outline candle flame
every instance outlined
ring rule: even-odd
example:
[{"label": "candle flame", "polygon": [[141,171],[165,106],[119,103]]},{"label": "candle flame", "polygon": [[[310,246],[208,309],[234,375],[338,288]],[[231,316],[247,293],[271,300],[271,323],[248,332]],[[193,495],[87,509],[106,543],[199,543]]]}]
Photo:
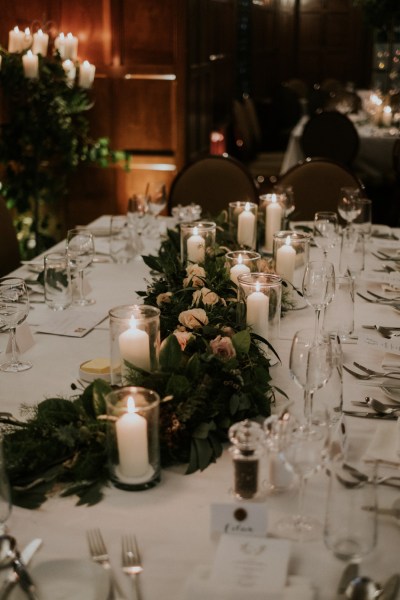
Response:
[{"label": "candle flame", "polygon": [[137,322],[134,316],[131,316],[129,323],[131,329],[137,329]]},{"label": "candle flame", "polygon": [[17,26],[14,27],[14,32],[17,33],[19,32],[19,27]]},{"label": "candle flame", "polygon": [[132,414],[136,412],[136,407],[135,402],[132,396],[129,396],[127,399],[127,412],[130,414]]},{"label": "candle flame", "polygon": [[193,235],[198,235],[198,227],[194,227],[193,231]]},{"label": "candle flame", "polygon": [[73,36],[71,32],[70,31],[67,35],[67,38],[71,39],[72,37],[73,39]]},{"label": "candle flame", "polygon": [[30,29],[27,27],[24,32],[25,34],[25,36],[29,36],[30,34]]},{"label": "candle flame", "polygon": [[65,39],[63,38],[65,37],[63,32],[61,32],[58,37],[61,39]]},{"label": "candle flame", "polygon": [[242,264],[243,260],[242,254],[239,254],[238,259],[238,264]]},{"label": "candle flame", "polygon": [[39,29],[37,32],[37,34],[40,35],[38,36],[43,35],[43,33],[42,29]]},{"label": "candle flame", "polygon": [[246,202],[245,207],[245,211],[250,211],[250,203],[248,202]]},{"label": "candle flame", "polygon": [[255,290],[256,292],[260,292],[260,283],[257,281],[255,286]]},{"label": "candle flame", "polygon": [[385,106],[383,109],[383,110],[386,114],[390,114],[391,112],[391,107],[389,106]]},{"label": "candle flame", "polygon": [[33,56],[32,51],[30,50],[27,51],[27,56]]},{"label": "candle flame", "polygon": [[286,245],[290,245],[291,243],[291,239],[289,234],[286,238],[286,242],[285,240]]},{"label": "candle flame", "polygon": [[276,203],[277,201],[277,197],[275,193],[271,194],[271,202],[272,202]]}]

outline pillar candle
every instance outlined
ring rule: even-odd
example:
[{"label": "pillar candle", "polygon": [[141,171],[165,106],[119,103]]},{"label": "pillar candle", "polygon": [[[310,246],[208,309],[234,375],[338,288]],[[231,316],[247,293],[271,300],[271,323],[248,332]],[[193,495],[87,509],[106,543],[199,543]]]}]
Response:
[{"label": "pillar candle", "polygon": [[63,59],[67,58],[65,56],[65,38],[64,33],[61,32],[55,39],[54,42],[54,46],[59,53],[61,58]]},{"label": "pillar candle", "polygon": [[22,56],[23,67],[24,71],[25,77],[33,79],[38,77],[38,70],[39,66],[38,61],[38,56],[33,54],[30,49],[27,53]]},{"label": "pillar candle", "polygon": [[32,50],[33,54],[40,54],[45,57],[47,54],[49,37],[47,33],[45,33],[40,29],[35,33],[33,35],[33,41]]},{"label": "pillar candle", "polygon": [[65,73],[68,84],[72,84],[74,82],[76,75],[76,69],[75,65],[72,60],[68,59],[64,61],[63,61],[62,65]]},{"label": "pillar candle", "polygon": [[12,53],[19,52],[21,51],[22,47],[22,41],[24,36],[23,32],[19,30],[18,26],[15,26],[14,29],[9,31],[8,52]]},{"label": "pillar candle", "polygon": [[251,327],[254,333],[255,333],[266,339],[267,339],[268,335],[269,301],[269,297],[262,292],[261,293],[259,284],[257,282],[255,291],[249,294],[246,300],[246,324]]},{"label": "pillar candle", "polygon": [[392,123],[392,111],[390,106],[386,106],[383,108],[382,115],[382,125],[388,127],[390,127]]},{"label": "pillar candle", "polygon": [[254,247],[255,239],[255,234],[256,218],[252,211],[251,211],[249,203],[246,203],[245,208],[238,216],[238,228],[237,239],[239,244],[245,246],[250,247]]},{"label": "pillar candle", "polygon": [[205,241],[203,237],[198,234],[198,228],[194,226],[193,233],[187,240],[187,257],[189,262],[196,263],[200,263],[204,261],[205,255]]},{"label": "pillar candle", "polygon": [[241,254],[239,254],[238,259],[238,263],[231,267],[230,272],[230,278],[237,286],[238,284],[238,276],[242,274],[246,274],[250,272],[250,268],[247,265],[243,264],[243,259]]},{"label": "pillar candle", "polygon": [[119,457],[119,468],[121,475],[129,478],[142,477],[149,470],[147,420],[136,412],[133,398],[130,395],[127,400],[127,412],[116,421],[116,434]]},{"label": "pillar candle", "polygon": [[21,42],[21,49],[22,51],[28,49],[32,44],[32,36],[29,28],[25,28],[23,35],[22,33]]},{"label": "pillar candle", "polygon": [[150,371],[150,347],[148,334],[144,331],[136,327],[136,320],[132,317],[130,321],[130,327],[119,336],[119,346],[121,358],[124,361],[131,363],[135,366],[147,371]]},{"label": "pillar candle", "polygon": [[78,39],[75,35],[74,37],[70,31],[64,39],[64,58],[67,59],[73,60],[73,61],[77,59],[78,43]]},{"label": "pillar candle", "polygon": [[86,60],[79,66],[79,86],[86,89],[91,87],[93,83],[95,74],[95,66],[91,64]]},{"label": "pillar candle", "polygon": [[273,246],[273,235],[281,229],[282,215],[282,208],[278,202],[276,196],[276,194],[272,194],[271,201],[267,203],[266,209],[265,222],[265,246],[267,252],[272,252]]},{"label": "pillar candle", "polygon": [[287,236],[285,244],[280,247],[277,251],[276,256],[276,273],[285,279],[292,283],[293,283],[294,270],[295,268],[296,252],[291,243],[290,236]]}]

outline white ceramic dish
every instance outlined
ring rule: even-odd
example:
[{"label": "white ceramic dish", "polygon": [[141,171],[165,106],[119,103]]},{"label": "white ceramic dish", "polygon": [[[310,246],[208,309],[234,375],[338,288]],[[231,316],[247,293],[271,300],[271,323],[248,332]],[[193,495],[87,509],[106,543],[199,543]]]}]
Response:
[{"label": "white ceramic dish", "polygon": [[[110,583],[109,574],[99,565],[89,560],[83,559],[66,559],[64,560],[54,560],[42,563],[30,569],[30,573],[37,588],[38,596],[41,600],[107,600],[110,590]],[[9,600],[26,600],[27,596],[20,586],[16,586],[9,596]]]}]

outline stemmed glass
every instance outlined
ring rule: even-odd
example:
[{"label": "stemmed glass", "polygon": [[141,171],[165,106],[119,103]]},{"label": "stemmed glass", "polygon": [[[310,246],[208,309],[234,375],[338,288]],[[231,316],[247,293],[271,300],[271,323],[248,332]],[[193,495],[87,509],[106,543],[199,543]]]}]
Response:
[{"label": "stemmed glass", "polygon": [[340,196],[338,204],[338,211],[340,215],[347,223],[346,227],[349,229],[352,223],[361,213],[362,207],[358,202],[361,192],[359,188],[353,187],[342,187],[340,190]]},{"label": "stemmed glass", "polygon": [[148,202],[149,213],[152,217],[153,226],[152,229],[152,233],[158,235],[159,229],[157,225],[156,218],[164,209],[167,205],[167,198],[166,187],[164,183],[156,186],[153,193],[149,195]]},{"label": "stemmed glass", "polygon": [[320,318],[321,310],[327,306],[333,298],[335,289],[335,276],[334,265],[325,260],[323,261],[312,261],[308,262],[305,268],[302,285],[302,290],[303,296],[308,304],[314,308],[315,312],[315,318],[314,337],[316,338],[320,331]]},{"label": "stemmed glass", "polygon": [[339,227],[337,214],[335,212],[325,211],[316,212],[314,217],[313,234],[314,241],[319,248],[322,249],[325,261],[327,258],[329,248],[333,248],[336,244],[338,236],[338,229]]},{"label": "stemmed glass", "polygon": [[16,340],[16,328],[27,318],[29,311],[29,298],[27,288],[23,279],[15,277],[7,277],[0,280],[0,323],[5,329],[10,331],[11,341],[11,359],[5,362],[0,365],[0,370],[7,372],[18,372],[26,370],[32,367],[31,361],[20,361]]},{"label": "stemmed glass", "polygon": [[128,222],[138,236],[137,245],[138,252],[142,251],[144,246],[142,236],[147,224],[147,218],[149,214],[149,196],[144,193],[135,193],[128,201],[127,212]]},{"label": "stemmed glass", "polygon": [[78,272],[78,281],[79,297],[73,301],[73,304],[81,306],[86,306],[94,304],[96,300],[92,299],[86,298],[84,292],[84,270],[92,263],[95,251],[94,244],[94,236],[89,230],[83,229],[72,229],[67,232],[66,249],[67,253],[72,269],[76,269]]}]

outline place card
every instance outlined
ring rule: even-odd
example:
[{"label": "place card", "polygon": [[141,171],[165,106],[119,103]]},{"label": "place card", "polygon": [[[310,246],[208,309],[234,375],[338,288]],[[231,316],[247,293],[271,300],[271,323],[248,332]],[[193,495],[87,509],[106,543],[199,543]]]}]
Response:
[{"label": "place card", "polygon": [[228,534],[233,535],[264,536],[267,534],[267,511],[265,503],[253,503],[247,502],[235,503],[216,503],[211,505],[211,534]]},{"label": "place card", "polygon": [[365,344],[371,346],[384,350],[391,353],[400,354],[400,337],[394,337],[390,339],[385,338],[377,332],[371,331],[364,331],[360,330],[357,345],[361,345]]},{"label": "place card", "polygon": [[[27,322],[26,321],[16,328],[16,334],[15,334],[17,349],[20,354],[25,352],[32,347],[35,343],[31,330]],[[10,355],[12,351],[11,346],[11,337],[10,335],[7,345],[5,353]]]},{"label": "place card", "polygon": [[241,590],[242,596],[249,597],[253,600],[276,600],[281,599],[286,584],[290,551],[290,542],[286,540],[281,540],[264,537],[222,535],[219,542],[210,575],[210,580],[217,586],[222,586],[226,589],[230,588],[237,594]]},{"label": "place card", "polygon": [[395,288],[400,286],[400,272],[390,272],[392,273],[384,272],[370,271],[366,271],[362,273],[361,278],[363,280],[371,282],[383,283]]},{"label": "place card", "polygon": [[107,317],[102,310],[90,310],[90,312],[86,312],[87,309],[71,308],[66,311],[55,313],[42,324],[38,327],[37,332],[41,333],[72,337],[83,337],[93,329],[97,325]]}]

